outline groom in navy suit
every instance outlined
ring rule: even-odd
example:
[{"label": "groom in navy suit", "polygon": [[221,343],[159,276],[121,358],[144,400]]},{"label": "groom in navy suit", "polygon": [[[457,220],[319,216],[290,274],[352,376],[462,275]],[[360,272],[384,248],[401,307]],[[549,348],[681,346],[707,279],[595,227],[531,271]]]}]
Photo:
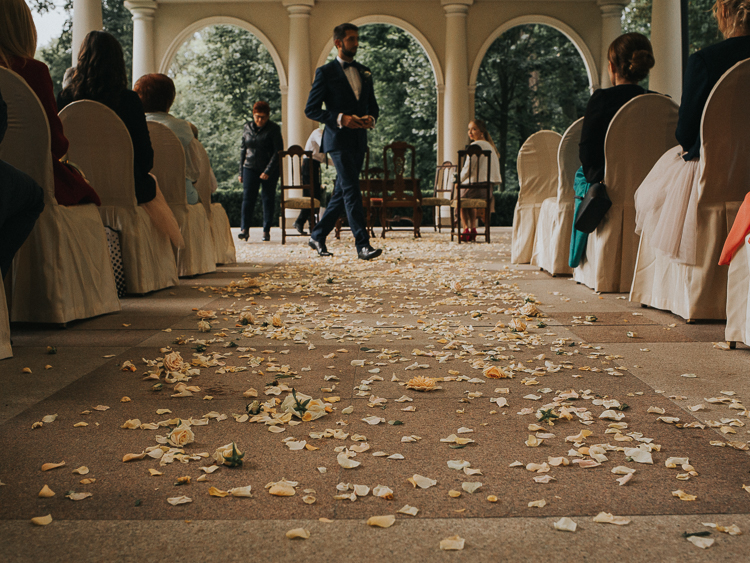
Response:
[{"label": "groom in navy suit", "polygon": [[354,237],[359,259],[368,260],[380,255],[383,249],[373,249],[370,245],[359,183],[359,177],[367,147],[367,130],[373,127],[380,111],[375,98],[371,72],[364,66],[354,61],[358,46],[358,27],[347,22],[334,28],[334,44],[338,51],[337,59],[317,69],[305,110],[307,118],[325,124],[321,148],[321,152],[328,153],[337,171],[337,180],[333,195],[323,216],[312,231],[309,246],[318,252],[319,256],[330,256],[325,241],[344,208]]}]

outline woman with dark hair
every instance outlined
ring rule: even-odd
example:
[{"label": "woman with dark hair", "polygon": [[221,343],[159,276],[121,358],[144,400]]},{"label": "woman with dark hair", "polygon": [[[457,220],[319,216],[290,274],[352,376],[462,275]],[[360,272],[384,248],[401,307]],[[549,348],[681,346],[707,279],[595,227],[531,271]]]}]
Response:
[{"label": "woman with dark hair", "polygon": [[[701,168],[700,161],[700,128],[704,108],[713,88],[725,72],[737,63],[750,57],[750,0],[716,0],[713,9],[720,30],[726,39],[695,53],[688,59],[683,80],[683,90],[676,135],[679,146],[666,152],[656,164],[635,193],[636,231],[639,235],[644,231],[648,232],[651,245],[680,263],[693,264],[696,258],[697,206]],[[732,108],[738,112],[747,111],[745,107]]]},{"label": "woman with dark hair", "polygon": [[105,31],[92,31],[83,40],[74,73],[68,86],[58,95],[58,105],[61,109],[67,104],[80,100],[92,100],[102,103],[114,111],[124,123],[130,135],[133,147],[135,192],[137,201],[150,215],[155,225],[169,236],[173,244],[179,248],[184,247],[184,242],[176,220],[159,189],[155,177],[150,174],[154,156],[142,103],[138,95],[127,87],[127,76],[122,48],[115,37]]},{"label": "woman with dark hair", "polygon": [[[579,157],[582,164],[576,174],[574,187],[576,195],[575,213],[591,184],[604,180],[605,166],[604,143],[609,126],[616,113],[628,102],[634,98],[648,92],[638,84],[644,80],[655,63],[652,46],[648,38],[638,33],[630,33],[619,36],[608,48],[608,71],[612,87],[595,91],[588,103],[584,117],[579,148]],[[588,235],[573,228],[570,247],[569,266],[577,267],[585,251]]]},{"label": "woman with dark hair", "polygon": [[268,102],[258,101],[253,105],[253,120],[245,123],[242,137],[239,181],[243,184],[243,197],[241,221],[241,231],[237,238],[248,240],[250,223],[259,190],[262,186],[263,222],[263,241],[269,241],[275,206],[275,195],[279,174],[278,152],[283,150],[283,141],[280,126],[269,120],[270,108]]},{"label": "woman with dark hair", "polygon": [[188,122],[171,115],[169,111],[176,97],[176,91],[174,83],[171,78],[163,74],[147,74],[138,79],[133,88],[138,95],[146,113],[146,120],[162,123],[175,133],[182,145],[185,153],[186,163],[186,191],[188,204],[197,204],[199,200],[198,193],[194,185],[199,179],[197,141]]},{"label": "woman with dark hair", "polygon": [[0,66],[10,69],[21,76],[38,97],[46,114],[50,129],[51,145],[55,190],[55,198],[60,205],[73,205],[87,203],[101,204],[100,199],[94,190],[79,173],[74,171],[62,162],[68,150],[69,143],[64,134],[54,97],[53,86],[48,67],[43,63],[34,59],[37,43],[37,34],[30,10],[24,0],[1,0],[0,5]]}]

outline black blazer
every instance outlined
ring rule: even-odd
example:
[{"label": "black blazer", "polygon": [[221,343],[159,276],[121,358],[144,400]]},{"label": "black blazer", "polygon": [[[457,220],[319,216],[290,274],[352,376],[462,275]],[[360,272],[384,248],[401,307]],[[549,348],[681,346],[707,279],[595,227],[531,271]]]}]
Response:
[{"label": "black blazer", "polygon": [[[731,38],[705,48],[690,56],[684,73],[682,100],[679,110],[679,119],[676,134],[677,141],[687,153],[682,157],[686,160],[691,160],[699,156],[701,147],[700,128],[704,107],[713,88],[723,74],[738,62],[750,58],[750,36]],[[738,108],[740,112],[747,108]]]},{"label": "black blazer", "polygon": [[338,128],[338,114],[364,116],[369,115],[377,119],[380,112],[375,97],[371,72],[368,68],[355,61],[353,64],[360,74],[361,90],[359,101],[355,96],[342,67],[338,60],[335,59],[329,63],[317,69],[305,110],[306,116],[312,120],[322,122],[325,126],[321,147],[322,152],[341,150],[365,151],[367,147],[367,129]]},{"label": "black blazer", "polygon": [[645,94],[646,90],[637,85],[625,84],[595,91],[588,102],[583,122],[579,147],[579,156],[587,182],[592,183],[600,182],[604,179],[605,165],[605,152],[604,148],[607,131],[612,120],[617,112],[630,100],[640,95]]}]

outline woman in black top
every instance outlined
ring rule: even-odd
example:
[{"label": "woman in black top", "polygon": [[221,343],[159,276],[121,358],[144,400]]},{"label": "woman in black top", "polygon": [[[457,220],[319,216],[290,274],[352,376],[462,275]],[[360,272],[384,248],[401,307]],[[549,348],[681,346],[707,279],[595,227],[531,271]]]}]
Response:
[{"label": "woman in black top", "polygon": [[253,121],[245,123],[242,137],[239,181],[243,184],[243,196],[240,239],[247,241],[252,215],[259,190],[262,186],[263,222],[263,241],[269,241],[275,206],[275,195],[279,174],[278,152],[283,150],[283,141],[279,125],[269,120],[270,108],[268,102],[258,101],[253,105]]},{"label": "woman in black top", "polygon": [[[724,73],[737,63],[750,57],[750,0],[717,0],[714,6],[714,14],[725,40],[696,52],[688,59],[683,80],[683,90],[676,135],[679,146],[666,152],[654,166],[635,193],[636,233],[646,232],[651,245],[679,263],[694,264],[696,258],[697,210],[700,176],[701,122],[704,108],[712,90]],[[734,111],[745,112],[746,107],[737,107]]]},{"label": "woman in black top", "polygon": [[[579,157],[582,164],[575,177],[575,193],[578,198],[584,197],[591,184],[604,180],[605,158],[604,145],[608,128],[615,115],[629,100],[648,92],[637,84],[645,79],[655,63],[651,42],[644,36],[637,33],[630,33],[621,36],[614,40],[608,50],[608,70],[612,87],[595,91],[588,103],[582,127],[579,149]],[[583,256],[587,241],[588,235],[574,228],[572,232],[569,262],[570,267],[576,267]],[[581,200],[577,199],[575,205],[576,214]]]}]

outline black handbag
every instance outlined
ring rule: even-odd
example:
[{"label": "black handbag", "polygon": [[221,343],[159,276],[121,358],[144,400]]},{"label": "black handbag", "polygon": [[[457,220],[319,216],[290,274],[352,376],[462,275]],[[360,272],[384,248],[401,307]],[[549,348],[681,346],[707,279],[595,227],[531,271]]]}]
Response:
[{"label": "black handbag", "polygon": [[574,226],[576,230],[586,233],[590,233],[595,230],[611,206],[612,202],[607,194],[605,184],[598,182],[591,185],[584,197],[575,197],[581,200],[575,219]]}]

